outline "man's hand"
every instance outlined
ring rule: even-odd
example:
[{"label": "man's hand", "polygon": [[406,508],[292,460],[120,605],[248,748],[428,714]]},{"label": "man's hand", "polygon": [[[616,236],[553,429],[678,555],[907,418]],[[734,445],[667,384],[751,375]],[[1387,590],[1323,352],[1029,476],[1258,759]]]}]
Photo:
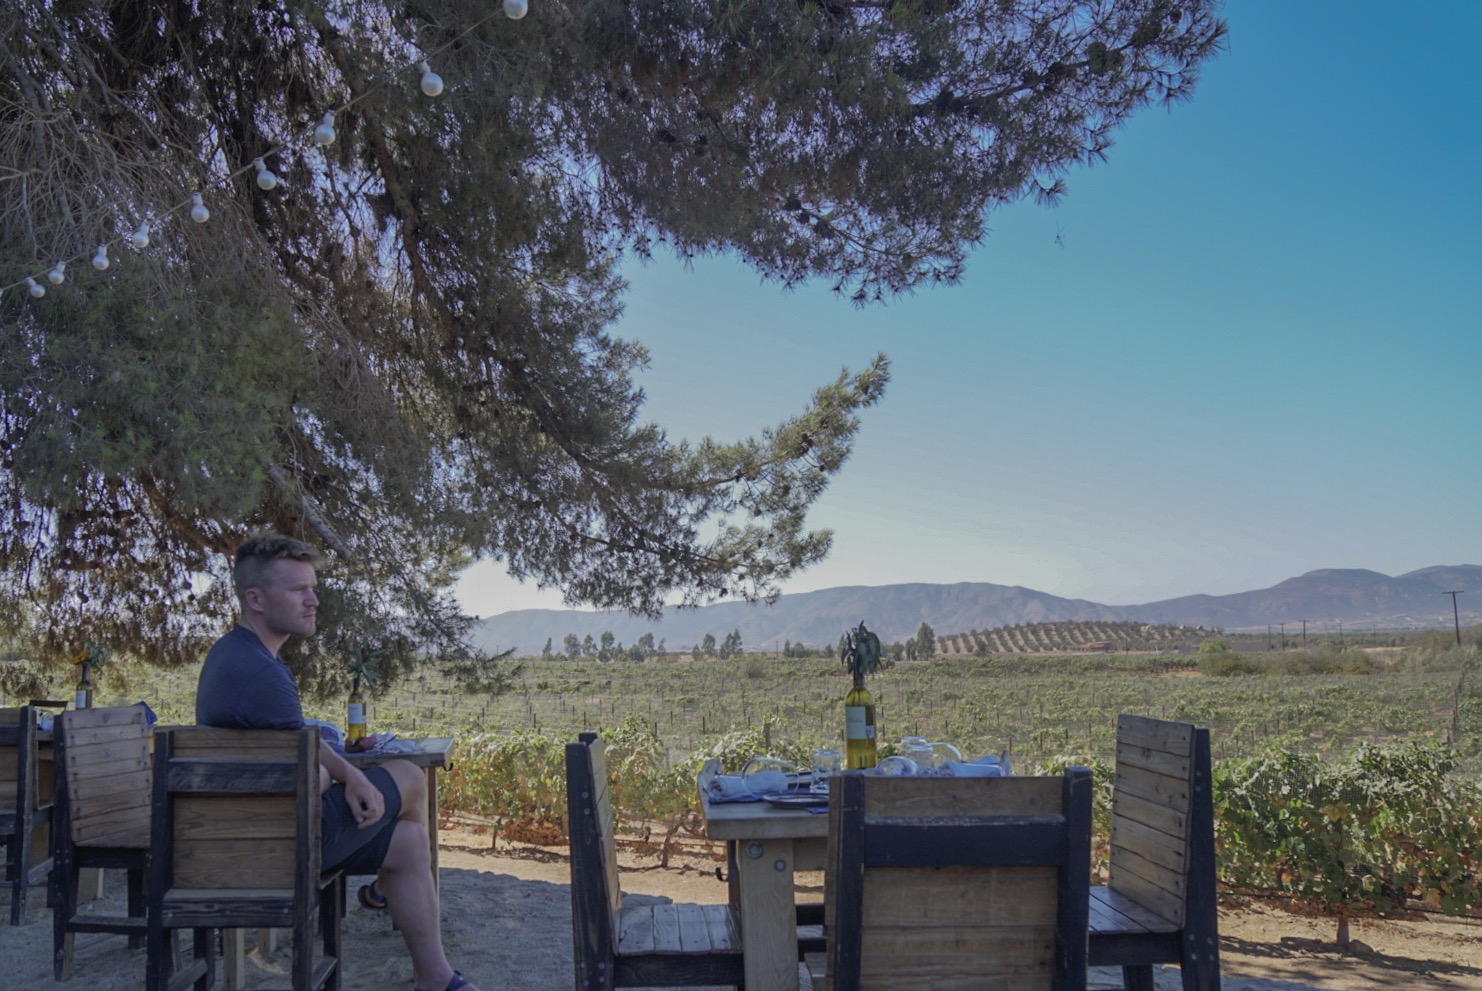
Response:
[{"label": "man's hand", "polygon": [[357,771],[345,781],[345,798],[359,829],[368,828],[381,820],[384,813],[384,797],[365,775]]}]

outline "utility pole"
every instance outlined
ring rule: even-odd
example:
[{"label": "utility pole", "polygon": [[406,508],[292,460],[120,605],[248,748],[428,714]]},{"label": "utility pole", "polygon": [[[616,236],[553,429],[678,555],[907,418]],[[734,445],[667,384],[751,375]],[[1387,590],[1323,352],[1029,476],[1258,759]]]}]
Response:
[{"label": "utility pole", "polygon": [[1279,624],[1281,633],[1281,649],[1285,650],[1287,645],[1285,637],[1285,623]]},{"label": "utility pole", "polygon": [[1453,609],[1456,637],[1456,642],[1459,646],[1461,642],[1459,623],[1459,614],[1457,606],[1457,595],[1463,594],[1465,590],[1454,590],[1441,593],[1451,596],[1453,601]]},{"label": "utility pole", "polygon": [[1306,649],[1307,643],[1307,620],[1301,620],[1302,626],[1302,641],[1304,650]]}]

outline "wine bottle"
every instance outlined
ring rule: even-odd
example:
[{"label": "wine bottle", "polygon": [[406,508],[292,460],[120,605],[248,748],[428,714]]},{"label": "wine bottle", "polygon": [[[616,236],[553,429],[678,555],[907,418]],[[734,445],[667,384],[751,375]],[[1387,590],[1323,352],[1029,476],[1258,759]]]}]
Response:
[{"label": "wine bottle", "polygon": [[360,677],[357,673],[354,679],[347,707],[347,717],[346,742],[347,746],[354,744],[366,736],[366,716],[364,699],[360,689]]},{"label": "wine bottle", "polygon": [[93,707],[94,686],[90,679],[88,662],[83,661],[81,665],[81,677],[76,688],[74,704],[76,709],[89,709]]},{"label": "wine bottle", "polygon": [[846,744],[846,769],[863,769],[875,767],[878,761],[875,728],[875,712],[872,694],[864,685],[863,672],[856,669],[853,676],[853,685],[845,700]]}]

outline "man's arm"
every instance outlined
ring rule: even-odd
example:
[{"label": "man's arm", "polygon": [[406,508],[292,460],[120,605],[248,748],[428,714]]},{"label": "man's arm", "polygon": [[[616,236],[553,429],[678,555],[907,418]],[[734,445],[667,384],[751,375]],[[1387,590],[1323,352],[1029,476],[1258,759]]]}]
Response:
[{"label": "man's arm", "polygon": [[330,779],[344,783],[346,801],[359,828],[366,828],[378,822],[384,814],[384,796],[368,779],[364,773],[352,765],[321,738],[319,756],[321,769]]}]

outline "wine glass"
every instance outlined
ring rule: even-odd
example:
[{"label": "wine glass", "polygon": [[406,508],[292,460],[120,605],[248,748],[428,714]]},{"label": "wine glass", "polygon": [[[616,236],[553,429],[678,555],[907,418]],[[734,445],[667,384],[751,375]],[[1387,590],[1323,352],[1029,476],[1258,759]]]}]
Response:
[{"label": "wine glass", "polygon": [[816,794],[825,794],[829,793],[830,778],[839,774],[841,770],[842,760],[840,751],[832,749],[817,749],[813,752],[810,790]]},{"label": "wine glass", "polygon": [[795,774],[795,767],[789,762],[780,758],[763,756],[750,759],[741,771],[743,783],[750,794],[758,798],[771,794],[783,793],[787,790],[790,775]]}]

